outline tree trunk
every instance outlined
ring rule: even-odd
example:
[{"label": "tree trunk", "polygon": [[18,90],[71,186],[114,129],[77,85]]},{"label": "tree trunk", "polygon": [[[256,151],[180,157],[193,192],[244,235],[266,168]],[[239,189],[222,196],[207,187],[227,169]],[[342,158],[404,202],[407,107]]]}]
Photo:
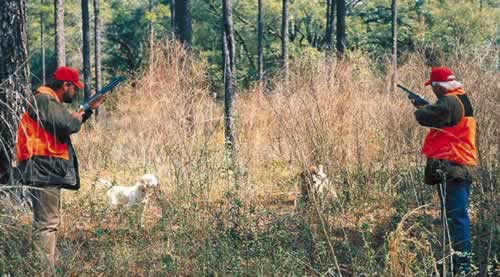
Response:
[{"label": "tree trunk", "polygon": [[288,83],[288,76],[289,75],[288,68],[288,59],[289,55],[288,50],[288,44],[289,40],[288,33],[288,0],[282,0],[282,26],[281,30],[282,40],[282,64],[283,76],[285,84],[286,86]]},{"label": "tree trunk", "polygon": [[66,64],[65,53],[65,45],[64,22],[64,0],[54,0],[54,4],[55,32],[55,47],[56,59],[57,67],[63,66]]},{"label": "tree trunk", "polygon": [[345,19],[346,15],[346,5],[345,0],[336,0],[337,2],[337,28],[336,32],[337,36],[336,38],[337,56],[339,60],[343,60],[344,56],[345,49],[346,43],[346,23]]},{"label": "tree trunk", "polygon": [[176,4],[175,5],[176,1],[175,0],[171,0],[170,3],[171,21],[171,28],[172,38],[175,39],[176,31],[176,18],[175,14]]},{"label": "tree trunk", "polygon": [[[94,14],[94,33],[95,55],[95,90],[96,92],[100,90],[102,85],[102,73],[101,50],[101,28],[100,9],[100,5],[99,0],[93,0]],[[96,113],[96,118],[98,117],[99,111],[97,108]]]},{"label": "tree trunk", "polygon": [[192,30],[191,7],[191,0],[179,0],[175,2],[175,16],[176,38],[180,40],[180,41],[187,50],[190,51],[192,42]]},{"label": "tree trunk", "polygon": [[223,0],[224,35],[223,36],[224,66],[224,83],[225,93],[224,97],[225,133],[225,145],[231,156],[234,154],[235,148],[235,135],[233,102],[234,90],[234,81],[233,75],[235,67],[234,58],[235,49],[233,32],[232,9],[232,0]]},{"label": "tree trunk", "polygon": [[26,4],[25,0],[2,0],[0,3],[0,32],[1,36],[0,45],[0,145],[0,183],[6,182],[11,164],[14,158],[15,146],[15,136],[19,119],[22,112],[22,108],[28,96],[31,95],[29,83],[29,65],[27,57],[26,12]]},{"label": "tree trunk", "polygon": [[[149,59],[150,57],[149,64],[149,70],[150,78],[152,77],[152,75],[151,77],[153,65],[154,37],[154,22],[151,20],[150,19],[149,26]],[[149,0],[149,13],[152,13],[153,11],[153,7],[154,3],[152,2],[155,0]],[[149,86],[151,92],[151,80]]]},{"label": "tree trunk", "polygon": [[330,77],[332,72],[333,56],[333,29],[335,10],[336,5],[335,4],[335,0],[327,0],[327,4],[326,13],[327,23],[325,37],[326,50],[325,57],[326,55],[327,77],[328,85],[330,85]]},{"label": "tree trunk", "polygon": [[83,44],[83,64],[84,86],[84,100],[87,100],[90,96],[90,52],[89,29],[89,15],[88,0],[81,0],[82,14],[82,22]]},{"label": "tree trunk", "polygon": [[[175,0],[174,20],[175,36],[181,43],[188,54],[186,57],[187,61],[185,64],[187,65],[187,74],[191,74],[191,62],[190,55],[192,44],[192,28],[191,5],[191,0]],[[189,77],[183,87],[187,89],[186,100],[184,108],[186,112],[186,121],[187,125],[186,128],[191,135],[194,131],[194,97],[192,88],[195,86]]]},{"label": "tree trunk", "polygon": [[391,8],[392,12],[392,38],[393,42],[392,55],[392,66],[391,87],[391,92],[394,93],[396,89],[397,75],[397,38],[398,34],[397,27],[397,0],[392,0]]},{"label": "tree trunk", "polygon": [[263,21],[263,0],[258,0],[258,18],[257,22],[258,22],[257,26],[258,32],[258,79],[259,81],[263,81],[264,77],[263,50],[263,34],[264,36],[263,30],[264,26]]},{"label": "tree trunk", "polygon": [[[152,50],[154,39],[154,22],[151,20],[150,19],[149,26],[149,33],[150,37],[149,38],[149,42],[150,50]],[[154,4],[154,0],[149,0],[149,9],[148,7],[149,13],[151,13],[153,12]]]},{"label": "tree trunk", "polygon": [[334,0],[327,0],[326,18],[327,20],[326,30],[325,37],[326,59],[327,63],[331,62],[333,59],[333,29],[335,14],[336,1]]},{"label": "tree trunk", "polygon": [[46,64],[45,59],[46,61],[45,42],[45,38],[44,34],[45,30],[44,31],[45,22],[44,1],[45,0],[41,0],[41,5],[42,7],[40,13],[40,29],[41,49],[41,54],[42,74],[42,83],[45,84],[46,82]]},{"label": "tree trunk", "polygon": [[421,6],[423,5],[423,1],[421,0],[416,0],[415,3],[415,9],[417,16],[417,22],[422,23],[422,15]]}]

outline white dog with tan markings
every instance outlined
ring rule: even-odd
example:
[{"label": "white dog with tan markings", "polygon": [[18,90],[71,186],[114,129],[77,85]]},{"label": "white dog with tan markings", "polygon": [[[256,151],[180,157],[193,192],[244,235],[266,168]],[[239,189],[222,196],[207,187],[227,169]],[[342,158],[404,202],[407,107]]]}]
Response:
[{"label": "white dog with tan markings", "polygon": [[154,175],[150,174],[145,174],[139,179],[135,185],[131,186],[122,186],[114,185],[110,182],[104,179],[99,179],[100,183],[104,185],[108,189],[106,194],[108,199],[108,204],[110,208],[130,208],[139,205],[143,205],[142,209],[141,222],[141,226],[144,226],[144,212],[147,206],[149,196],[148,191],[159,187],[159,182],[158,178]]}]

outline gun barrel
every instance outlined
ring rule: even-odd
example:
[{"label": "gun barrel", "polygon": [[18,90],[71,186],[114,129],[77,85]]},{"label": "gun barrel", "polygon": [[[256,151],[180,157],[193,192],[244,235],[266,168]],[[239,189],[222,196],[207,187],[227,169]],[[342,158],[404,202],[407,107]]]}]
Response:
[{"label": "gun barrel", "polygon": [[405,87],[400,84],[397,84],[398,87],[406,92],[414,94],[416,93],[414,93],[409,89]]},{"label": "gun barrel", "polygon": [[112,89],[118,84],[124,80],[125,80],[125,78],[121,76],[114,78],[111,82],[104,87],[98,92],[95,94],[101,94],[105,93],[110,90]]},{"label": "gun barrel", "polygon": [[94,102],[96,100],[101,96],[112,90],[112,89],[120,83],[126,79],[122,76],[120,76],[115,78],[109,83],[98,91],[80,106],[80,109],[84,111],[88,110],[90,106],[90,103]]}]

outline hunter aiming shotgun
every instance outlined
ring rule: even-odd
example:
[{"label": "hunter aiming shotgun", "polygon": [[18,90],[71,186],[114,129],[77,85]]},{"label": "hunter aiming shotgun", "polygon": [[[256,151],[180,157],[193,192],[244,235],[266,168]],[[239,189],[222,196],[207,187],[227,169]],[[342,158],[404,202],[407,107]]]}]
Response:
[{"label": "hunter aiming shotgun", "polygon": [[410,100],[414,105],[418,107],[430,104],[424,97],[417,93],[412,92],[411,90],[399,84],[396,85],[405,92]]},{"label": "hunter aiming shotgun", "polygon": [[90,108],[90,104],[95,101],[100,97],[105,95],[111,91],[119,84],[125,80],[125,77],[121,76],[114,78],[111,82],[102,88],[92,96],[80,106],[80,111],[88,111]]}]

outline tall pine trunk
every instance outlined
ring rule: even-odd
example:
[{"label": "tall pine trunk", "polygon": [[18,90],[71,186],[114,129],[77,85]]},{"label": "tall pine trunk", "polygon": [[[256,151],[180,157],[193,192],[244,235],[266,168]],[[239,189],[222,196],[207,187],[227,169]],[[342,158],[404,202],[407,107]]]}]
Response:
[{"label": "tall pine trunk", "polygon": [[64,22],[64,0],[54,0],[54,7],[55,29],[55,44],[56,62],[58,67],[66,65],[65,52],[65,45]]},{"label": "tall pine trunk", "polygon": [[90,52],[89,29],[89,13],[88,0],[81,0],[82,16],[82,23],[83,45],[82,49],[83,53],[83,64],[84,86],[84,99],[87,100],[90,96]]},{"label": "tall pine trunk", "polygon": [[224,30],[223,41],[224,63],[224,105],[225,139],[225,145],[231,156],[234,156],[235,146],[235,135],[234,112],[233,104],[234,88],[234,80],[233,76],[235,67],[234,59],[235,55],[235,50],[233,30],[232,11],[233,3],[232,5],[232,0],[223,0],[223,12]]},{"label": "tall pine trunk", "polygon": [[190,52],[192,41],[192,29],[191,6],[191,0],[176,0],[175,3],[175,21],[176,37],[183,45]]},{"label": "tall pine trunk", "polygon": [[392,12],[392,39],[393,43],[392,52],[392,65],[391,86],[391,92],[394,93],[396,89],[397,75],[397,45],[398,47],[397,38],[398,34],[397,27],[397,0],[392,0],[391,8]]},{"label": "tall pine trunk", "polygon": [[[95,70],[95,90],[96,92],[100,90],[102,85],[102,71],[101,48],[101,26],[100,9],[100,5],[99,0],[93,0],[94,14],[94,34],[95,56],[95,62],[94,66]],[[98,115],[99,110],[96,110],[96,118]]]},{"label": "tall pine trunk", "polygon": [[[152,49],[154,41],[154,24],[153,20],[150,20],[149,23],[149,41],[150,51],[154,50]],[[148,9],[149,13],[152,13],[154,9],[154,0],[149,0],[149,5]]]},{"label": "tall pine trunk", "polygon": [[0,139],[0,183],[6,183],[10,167],[14,158],[15,146],[15,137],[17,126],[26,98],[31,95],[29,81],[29,65],[27,57],[26,12],[26,4],[25,0],[2,0],[0,3],[0,32],[1,36],[0,45]]},{"label": "tall pine trunk", "polygon": [[325,53],[327,72],[327,78],[328,86],[330,86],[330,81],[332,72],[333,60],[333,30],[335,10],[336,4],[335,0],[327,0],[326,15],[327,23],[325,37],[325,47],[326,53]]},{"label": "tall pine trunk", "polygon": [[333,60],[333,48],[334,50],[333,43],[333,32],[334,28],[333,28],[335,20],[335,16],[336,0],[327,0],[326,15],[327,23],[326,28],[325,39],[326,61],[327,63],[331,63]]},{"label": "tall pine trunk", "polygon": [[263,0],[258,0],[258,17],[257,21],[258,39],[258,80],[262,82],[264,78],[264,72],[263,47],[263,37],[264,33],[263,30],[264,26],[263,21]]},{"label": "tall pine trunk", "polygon": [[422,11],[421,7],[423,4],[422,0],[416,0],[415,3],[415,9],[417,16],[417,21],[418,23],[422,23]]},{"label": "tall pine trunk", "polygon": [[336,34],[337,34],[336,38],[337,56],[339,60],[343,60],[344,56],[345,49],[346,43],[346,23],[345,19],[346,15],[346,5],[345,0],[336,0],[337,2],[337,30]]},{"label": "tall pine trunk", "polygon": [[[149,73],[150,77],[151,79],[152,78],[152,74],[154,53],[153,54],[154,48],[154,22],[150,19],[149,26]],[[149,0],[149,13],[152,13],[153,11],[154,0]],[[149,86],[150,92],[152,83],[150,79]]]},{"label": "tall pine trunk", "polygon": [[42,75],[42,83],[45,84],[46,82],[46,62],[45,41],[45,29],[44,31],[45,23],[45,22],[44,1],[45,0],[41,0],[40,22],[40,26],[41,52]]},{"label": "tall pine trunk", "polygon": [[176,2],[175,0],[171,0],[170,3],[171,21],[171,28],[172,38],[175,39],[176,33],[176,16],[175,12],[176,8]]},{"label": "tall pine trunk", "polygon": [[[175,13],[174,17],[175,21],[175,31],[176,39],[180,41],[185,50],[187,51],[186,62],[187,67],[186,72],[191,75],[191,60],[190,56],[192,44],[192,28],[191,5],[191,0],[177,0],[175,3]],[[184,108],[186,112],[186,128],[191,135],[194,131],[194,100],[193,89],[194,85],[191,78],[187,78],[183,87],[187,90],[185,106]]]},{"label": "tall pine trunk", "polygon": [[288,63],[288,56],[289,58],[288,47],[289,40],[288,33],[288,0],[282,0],[282,26],[281,30],[282,40],[281,47],[282,45],[282,63],[283,77],[285,85],[288,85],[289,72]]}]

